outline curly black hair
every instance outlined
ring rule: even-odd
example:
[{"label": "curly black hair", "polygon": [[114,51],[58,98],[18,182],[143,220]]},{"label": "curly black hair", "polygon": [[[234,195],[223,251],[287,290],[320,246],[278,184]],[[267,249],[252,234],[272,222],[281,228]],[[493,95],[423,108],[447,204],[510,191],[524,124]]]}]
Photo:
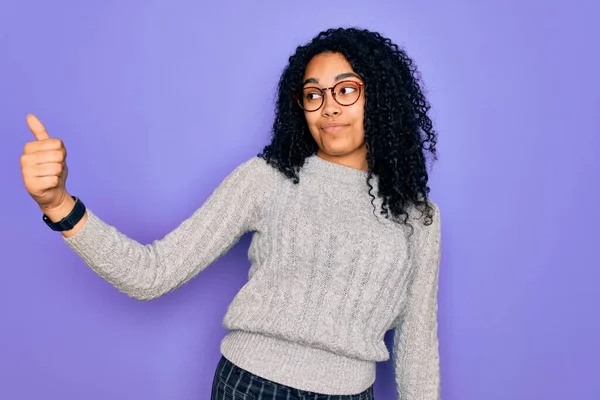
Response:
[{"label": "curly black hair", "polygon": [[291,57],[279,80],[274,122],[272,128],[272,141],[258,155],[295,182],[299,182],[298,173],[307,157],[316,154],[318,147],[310,133],[302,110],[294,100],[293,94],[301,90],[303,74],[308,63],[315,56],[322,53],[341,53],[365,82],[364,126],[368,168],[367,181],[369,193],[373,199],[371,180],[374,174],[378,179],[378,193],[382,201],[382,215],[396,222],[407,224],[409,218],[408,209],[412,205],[425,214],[425,225],[431,225],[434,209],[428,198],[429,192],[426,152],[437,161],[436,145],[437,135],[427,114],[431,106],[426,99],[420,86],[420,75],[412,59],[397,45],[379,33],[357,28],[337,28],[321,32],[307,44],[299,46]]}]

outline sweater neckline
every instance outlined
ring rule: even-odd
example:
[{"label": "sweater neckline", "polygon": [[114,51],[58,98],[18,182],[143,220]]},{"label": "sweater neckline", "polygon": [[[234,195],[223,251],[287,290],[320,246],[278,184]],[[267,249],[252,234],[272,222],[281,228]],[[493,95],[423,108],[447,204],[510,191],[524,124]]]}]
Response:
[{"label": "sweater neckline", "polygon": [[369,172],[332,162],[324,159],[315,154],[314,154],[306,158],[303,169],[312,174],[318,175],[329,181],[344,182],[342,183],[357,185],[366,185],[366,180]]}]

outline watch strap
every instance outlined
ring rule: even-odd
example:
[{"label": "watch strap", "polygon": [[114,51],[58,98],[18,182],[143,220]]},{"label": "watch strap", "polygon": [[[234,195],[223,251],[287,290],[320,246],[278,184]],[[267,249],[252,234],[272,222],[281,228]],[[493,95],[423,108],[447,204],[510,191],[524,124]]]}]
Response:
[{"label": "watch strap", "polygon": [[47,215],[43,214],[43,221],[54,231],[64,231],[71,230],[81,219],[85,215],[86,208],[83,202],[76,196],[71,196],[75,200],[75,204],[71,212],[64,218],[57,222],[52,222]]}]

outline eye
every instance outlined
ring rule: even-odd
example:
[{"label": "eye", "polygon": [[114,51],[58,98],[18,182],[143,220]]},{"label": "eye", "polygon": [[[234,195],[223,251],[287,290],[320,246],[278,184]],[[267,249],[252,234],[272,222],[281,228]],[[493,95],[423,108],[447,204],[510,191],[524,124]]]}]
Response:
[{"label": "eye", "polygon": [[350,86],[346,86],[342,87],[339,91],[339,94],[343,96],[344,95],[348,95],[354,93],[357,89],[357,88],[351,85]]},{"label": "eye", "polygon": [[305,96],[304,94],[306,100],[316,100],[320,98],[322,94],[316,91],[311,91],[309,92],[305,92]]}]

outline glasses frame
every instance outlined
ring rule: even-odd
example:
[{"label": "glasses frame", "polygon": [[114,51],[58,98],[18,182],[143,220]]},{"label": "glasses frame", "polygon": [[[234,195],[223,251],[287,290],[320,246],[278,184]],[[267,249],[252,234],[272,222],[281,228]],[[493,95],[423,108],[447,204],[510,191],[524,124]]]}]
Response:
[{"label": "glasses frame", "polygon": [[[325,88],[321,88],[316,86],[309,86],[303,87],[300,91],[293,94],[293,98],[294,98],[301,109],[307,112],[313,112],[317,111],[322,108],[325,102],[326,91],[329,90],[331,93],[333,99],[341,106],[345,106],[345,107],[354,105],[360,98],[363,91],[363,88],[366,84],[363,82],[352,80],[343,80],[330,87]],[[358,85],[359,92],[357,97],[355,101],[350,104],[341,104],[337,99],[334,90],[338,85],[350,82]],[[316,109],[312,110],[308,110],[303,107],[302,102],[302,96],[301,94],[304,90],[309,88],[316,89],[322,94],[321,104]]]}]

